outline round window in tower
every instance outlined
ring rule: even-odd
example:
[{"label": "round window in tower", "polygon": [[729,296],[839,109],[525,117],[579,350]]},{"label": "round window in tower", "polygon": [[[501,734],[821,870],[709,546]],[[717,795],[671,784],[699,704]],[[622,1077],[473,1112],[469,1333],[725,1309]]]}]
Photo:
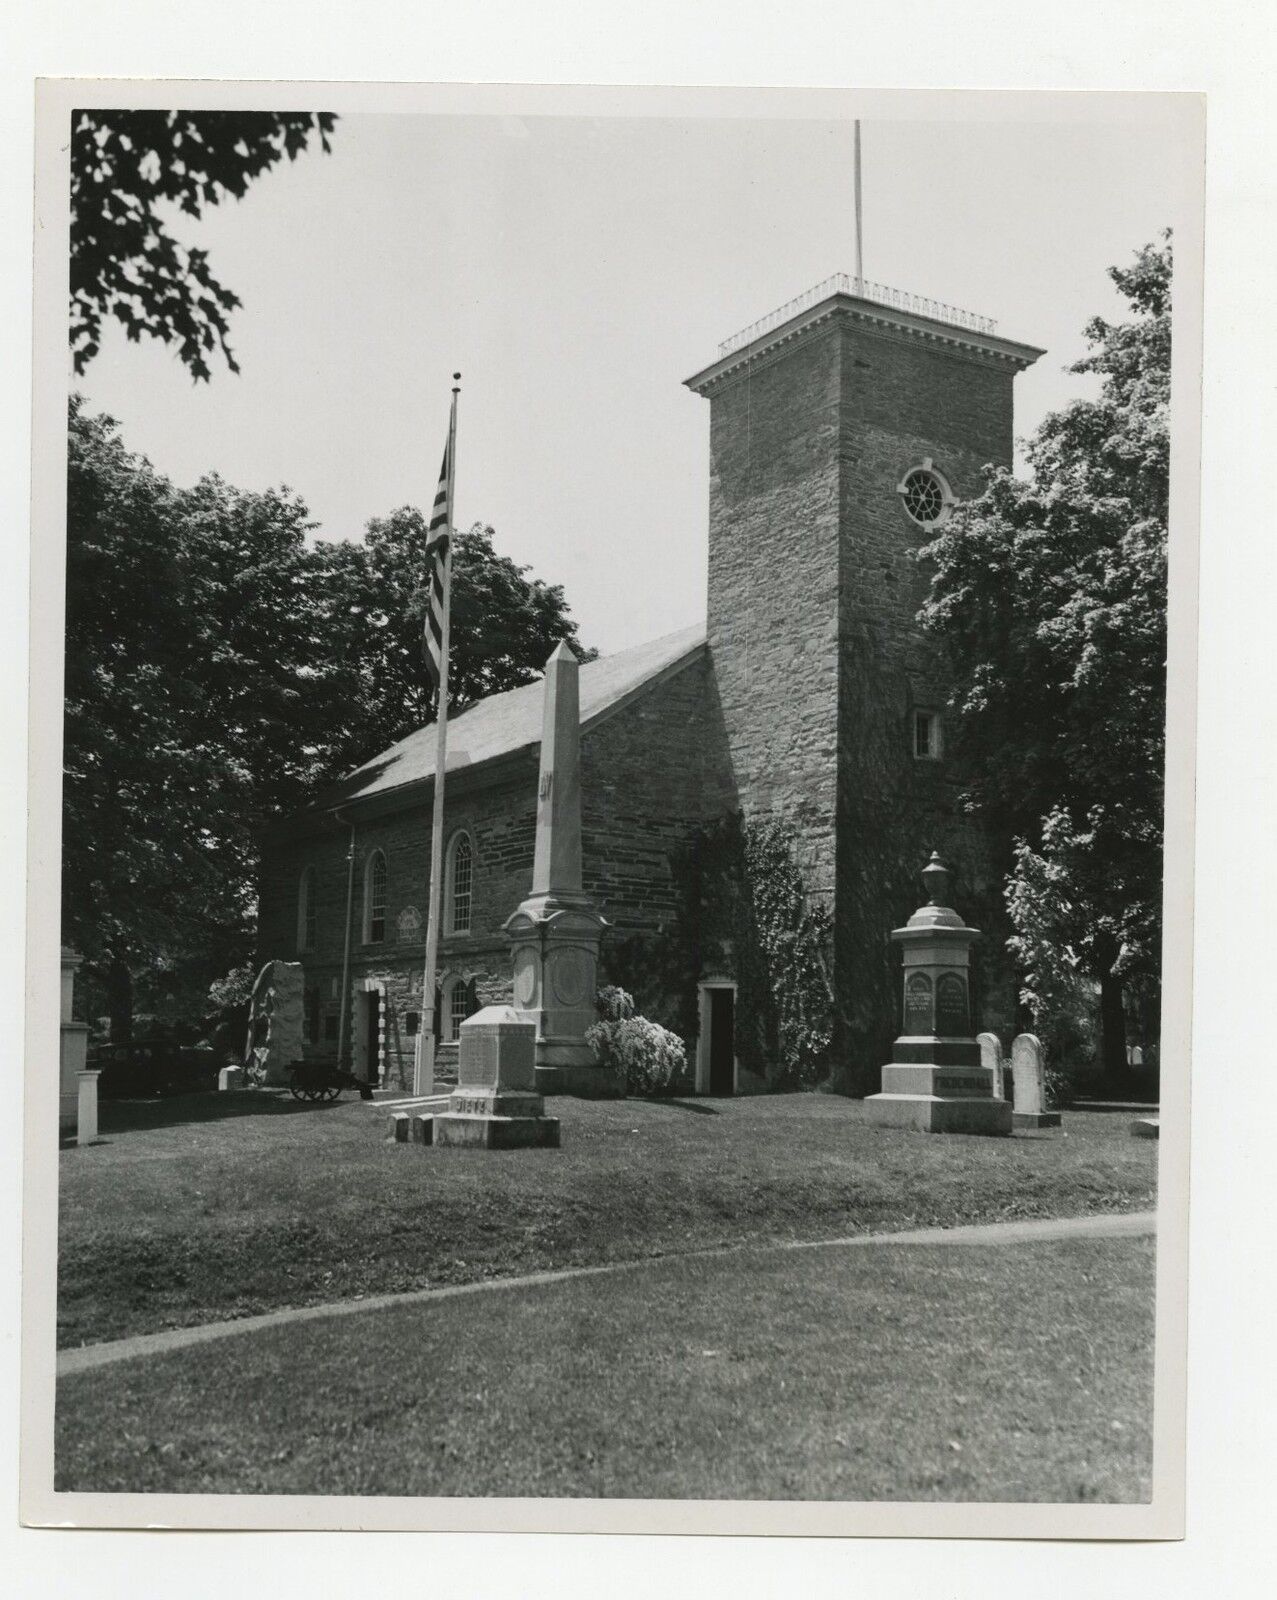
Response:
[{"label": "round window in tower", "polygon": [[924,528],[934,528],[944,521],[955,498],[945,480],[934,468],[928,457],[921,465],[910,470],[896,488],[901,496],[906,513],[915,524]]}]

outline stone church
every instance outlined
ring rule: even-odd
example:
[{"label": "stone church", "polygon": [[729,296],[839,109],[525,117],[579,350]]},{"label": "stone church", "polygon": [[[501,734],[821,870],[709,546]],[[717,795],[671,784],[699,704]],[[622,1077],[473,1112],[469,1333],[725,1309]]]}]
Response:
[{"label": "stone church", "polygon": [[[936,848],[954,865],[956,904],[987,935],[972,994],[979,1026],[1007,1026],[1015,999],[1002,963],[998,854],[956,805],[961,783],[945,723],[949,683],[943,656],[916,623],[928,579],[911,554],[943,522],[955,500],[979,493],[985,464],[1012,464],[1014,377],[1043,352],[998,336],[989,320],[839,276],[724,342],[715,360],[685,382],[711,405],[706,623],[581,666],[580,695],[584,883],[607,922],[600,977],[636,990],[648,1014],[676,1027],[641,981],[642,954],[673,938],[683,902],[676,865],[698,831],[726,816],[784,818],[808,899],[827,908],[834,1081],[862,1092],[872,1089],[899,1023],[889,933],[918,904],[918,870]],[[435,737],[432,729],[417,731],[345,778],[312,809],[272,827],[263,843],[259,958],[297,960],[304,970],[306,1050],[334,1056],[343,1030],[357,1076],[409,1089],[421,1008]],[[501,926],[530,891],[543,692],[539,683],[490,697],[450,720],[445,803],[445,874],[437,1004],[443,1070],[467,1014],[510,997],[510,952]],[[725,942],[691,952],[694,1002],[682,1027],[699,1092],[727,1093],[766,1085],[740,1062],[733,949]]]}]

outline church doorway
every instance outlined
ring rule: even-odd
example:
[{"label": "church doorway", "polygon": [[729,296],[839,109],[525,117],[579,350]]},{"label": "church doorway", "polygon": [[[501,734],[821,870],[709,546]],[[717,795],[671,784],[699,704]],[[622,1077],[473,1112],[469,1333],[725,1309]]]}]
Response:
[{"label": "church doorway", "polygon": [[706,982],[700,986],[700,1031],[697,1056],[696,1088],[699,1093],[715,1096],[729,1096],[737,1093],[737,1066],[735,1048],[735,1017],[736,985],[729,981]]},{"label": "church doorway", "polygon": [[379,990],[371,988],[356,994],[355,999],[353,1072],[355,1077],[375,1086],[379,1083],[381,1070],[381,1012],[382,996]]}]

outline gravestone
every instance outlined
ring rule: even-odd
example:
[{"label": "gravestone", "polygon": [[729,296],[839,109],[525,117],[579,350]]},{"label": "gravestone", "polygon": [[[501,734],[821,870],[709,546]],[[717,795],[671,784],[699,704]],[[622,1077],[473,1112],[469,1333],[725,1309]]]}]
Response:
[{"label": "gravestone", "polygon": [[557,1148],[560,1142],[560,1120],[544,1115],[544,1098],[537,1088],[537,1025],[508,1005],[485,1008],[461,1024],[457,1087],[450,1096],[448,1110],[433,1118],[433,1141],[435,1145],[470,1146],[493,1149],[536,1145]]},{"label": "gravestone", "polygon": [[1046,1109],[1044,1054],[1040,1041],[1035,1035],[1025,1033],[1017,1036],[1012,1044],[1011,1057],[1014,1102],[1013,1111],[1013,1128],[1030,1129],[1062,1126],[1061,1113]]},{"label": "gravestone", "polygon": [[81,1101],[80,1075],[86,1070],[89,1024],[74,1019],[73,994],[76,973],[84,958],[68,946],[61,946],[60,1086],[59,1115],[60,1132],[74,1132],[77,1126]]},{"label": "gravestone", "polygon": [[1005,1086],[1004,1065],[999,1037],[991,1032],[982,1032],[976,1036],[976,1042],[980,1049],[981,1063],[989,1072],[994,1099],[1005,1100]]},{"label": "gravestone", "polygon": [[288,1083],[292,1065],[303,1057],[304,996],[303,991],[303,969],[300,963],[276,960],[264,965],[255,983],[250,1003],[250,1020],[244,1062],[249,1079],[268,1086],[280,1086]]},{"label": "gravestone", "polygon": [[77,1072],[77,1088],[78,1094],[76,1140],[78,1146],[96,1143],[98,1136],[98,1081],[100,1074],[99,1069],[86,1069]]},{"label": "gravestone", "polygon": [[983,1062],[981,1045],[970,1035],[969,961],[971,947],[979,931],[965,926],[958,914],[944,902],[950,873],[935,853],[921,875],[931,898],[891,938],[903,947],[903,1031],[893,1044],[892,1061],[882,1069],[882,1092],[864,1101],[870,1119],[884,1125],[935,1133],[1007,1134],[1011,1131],[1012,1111],[1005,1099],[994,1094],[994,1077]]}]

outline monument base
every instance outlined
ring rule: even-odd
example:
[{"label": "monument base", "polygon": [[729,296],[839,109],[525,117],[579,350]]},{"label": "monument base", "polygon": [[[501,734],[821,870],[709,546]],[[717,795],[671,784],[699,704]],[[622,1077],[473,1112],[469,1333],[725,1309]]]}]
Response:
[{"label": "monument base", "polygon": [[538,1146],[556,1148],[560,1147],[560,1124],[558,1119],[544,1116],[544,1098],[536,1091],[462,1088],[451,1095],[448,1110],[433,1117],[433,1141],[434,1145],[499,1149]]},{"label": "monument base", "polygon": [[1014,1129],[1029,1130],[1050,1128],[1062,1126],[1062,1115],[1057,1112],[1034,1112],[1014,1111],[1013,1116],[1013,1125]]},{"label": "monument base", "polygon": [[436,1146],[443,1146],[497,1149],[537,1147],[560,1148],[560,1124],[558,1119],[544,1116],[524,1118],[443,1113],[433,1118],[433,1141]]},{"label": "monument base", "polygon": [[881,1093],[866,1099],[865,1105],[871,1119],[880,1125],[940,1134],[1009,1135],[1012,1128],[1012,1111],[1009,1102],[972,1098],[947,1099],[936,1096]]},{"label": "monument base", "polygon": [[867,1098],[864,1103],[870,1119],[882,1126],[904,1128],[931,1133],[958,1133],[982,1135],[1009,1135],[1014,1124],[1011,1103],[991,1096],[991,1074],[985,1067],[891,1063],[882,1072],[883,1092]]},{"label": "monument base", "polygon": [[535,1073],[538,1092],[543,1095],[567,1095],[589,1099],[622,1098],[626,1096],[626,1085],[619,1072],[611,1068],[605,1068],[595,1062],[588,1064],[537,1065]]},{"label": "monument base", "polygon": [[626,1095],[625,1076],[617,1068],[601,1066],[592,1049],[581,1039],[538,1037],[536,1048],[535,1082],[538,1093],[545,1095],[569,1095],[582,1098],[620,1098]]}]

